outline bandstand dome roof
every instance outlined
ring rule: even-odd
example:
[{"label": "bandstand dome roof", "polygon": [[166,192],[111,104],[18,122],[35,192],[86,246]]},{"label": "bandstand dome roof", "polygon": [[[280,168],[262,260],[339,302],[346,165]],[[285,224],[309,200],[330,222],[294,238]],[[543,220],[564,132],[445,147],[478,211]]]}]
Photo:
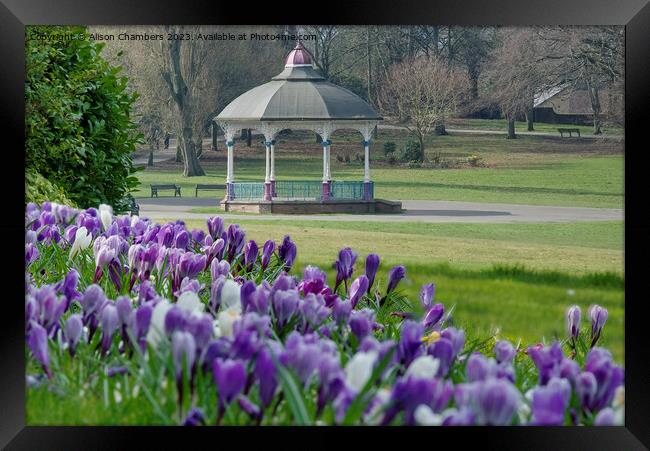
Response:
[{"label": "bandstand dome roof", "polygon": [[327,81],[313,68],[311,56],[299,42],[287,57],[284,70],[270,81],[245,92],[228,104],[214,120],[221,121],[299,121],[324,120],[336,121],[341,120],[382,120],[377,112],[364,100],[349,90]]}]

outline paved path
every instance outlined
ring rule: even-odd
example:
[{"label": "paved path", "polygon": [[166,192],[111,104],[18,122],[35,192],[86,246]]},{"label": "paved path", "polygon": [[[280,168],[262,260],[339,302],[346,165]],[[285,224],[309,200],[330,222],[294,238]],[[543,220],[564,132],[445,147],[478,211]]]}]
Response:
[{"label": "paved path", "polygon": [[[218,209],[218,202],[216,198],[203,198],[185,197],[181,198],[163,197],[158,199],[138,198],[141,216],[153,219],[205,219],[210,216],[217,214],[225,219],[267,220],[271,219],[278,220],[284,219],[295,221],[387,221],[455,222],[474,223],[508,223],[602,221],[623,220],[623,209],[571,207],[541,206],[489,203],[480,203],[449,201],[407,200],[402,201],[405,212],[401,214],[354,215],[350,214],[294,215],[241,215],[224,213]],[[190,210],[201,207],[214,207],[214,213],[191,213]]]}]

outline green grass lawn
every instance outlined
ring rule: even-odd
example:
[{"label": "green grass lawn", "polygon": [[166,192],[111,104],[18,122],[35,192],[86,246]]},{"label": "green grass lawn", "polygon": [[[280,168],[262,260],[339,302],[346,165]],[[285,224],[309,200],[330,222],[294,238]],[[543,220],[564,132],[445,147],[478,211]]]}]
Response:
[{"label": "green grass lawn", "polygon": [[[609,309],[606,342],[618,360],[622,361],[624,354],[624,322],[623,227],[621,222],[537,224],[462,224],[380,223],[313,221],[298,223],[290,221],[250,221],[243,217],[235,221],[246,230],[248,239],[254,239],[260,244],[267,239],[281,240],[288,233],[298,246],[298,257],[295,271],[300,272],[308,264],[319,266],[333,279],[334,273],[331,267],[341,247],[350,246],[361,256],[356,271],[363,271],[363,260],[369,252],[380,254],[382,261],[378,283],[385,284],[387,271],[396,264],[406,265],[408,280],[401,286],[410,299],[417,300],[420,285],[434,281],[437,285],[437,298],[449,308],[456,304],[456,321],[479,335],[491,334],[498,328],[504,337],[529,343],[564,335],[564,310],[571,304],[579,304],[585,313],[590,304],[597,303]],[[189,228],[206,228],[202,220],[186,220]]]},{"label": "green grass lawn", "polygon": [[[623,208],[624,164],[621,142],[608,140],[562,140],[558,138],[522,136],[515,141],[492,135],[453,135],[428,138],[426,154],[430,161],[437,156],[450,160],[464,160],[470,155],[480,155],[485,166],[473,168],[467,167],[451,169],[411,168],[390,165],[384,161],[383,144],[391,140],[400,148],[407,138],[404,132],[397,130],[382,130],[371,148],[371,176],[375,183],[375,195],[379,198],[402,200],[418,199],[429,200],[447,200],[547,205]],[[319,180],[322,176],[322,161],[320,148],[311,135],[296,134],[289,138],[279,138],[276,153],[276,179],[281,180]],[[157,163],[155,167],[138,173],[141,185],[135,193],[136,197],[148,197],[150,193],[149,185],[159,183],[175,183],[181,186],[184,196],[193,196],[196,183],[225,183],[225,151],[205,151],[202,161],[207,176],[186,178],[181,175],[181,164],[172,161]],[[362,149],[358,136],[353,133],[339,132],[332,139],[331,173],[334,180],[361,180],[363,176],[362,163],[354,162],[354,155],[361,155]],[[264,152],[261,143],[254,142],[250,149],[240,142],[235,147],[235,178],[240,181],[262,181],[264,176]],[[202,197],[221,197],[222,193],[206,191],[198,193]],[[351,155],[352,163],[339,162],[336,156]]]}]

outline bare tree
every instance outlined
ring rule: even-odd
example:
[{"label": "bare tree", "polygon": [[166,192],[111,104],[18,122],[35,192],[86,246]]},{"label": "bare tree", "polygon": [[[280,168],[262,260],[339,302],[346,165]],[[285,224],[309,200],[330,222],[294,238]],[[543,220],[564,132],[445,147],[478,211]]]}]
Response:
[{"label": "bare tree", "polygon": [[[602,134],[602,102],[600,92],[607,87],[613,95],[623,98],[622,81],[624,74],[624,27],[609,26],[591,27],[561,27],[544,28],[537,34],[542,47],[538,60],[544,63],[550,80],[549,85],[567,87],[574,91],[586,90],[590,101],[593,117],[594,134]],[[609,103],[616,102],[616,99],[608,99]]]},{"label": "bare tree", "polygon": [[487,73],[486,81],[489,98],[499,104],[503,114],[507,121],[507,138],[512,139],[516,138],[515,125],[516,117],[528,114],[534,94],[542,83],[543,75],[536,66],[536,54],[532,32],[528,29],[520,28],[502,28],[498,33],[501,44],[492,54],[492,60]]},{"label": "bare tree", "polygon": [[424,152],[424,139],[438,123],[444,123],[444,120],[455,113],[460,102],[466,96],[468,89],[467,78],[461,71],[448,65],[445,61],[439,58],[422,56],[395,65],[391,68],[379,94],[379,105],[384,114],[399,118],[405,126],[419,141],[423,154]]}]

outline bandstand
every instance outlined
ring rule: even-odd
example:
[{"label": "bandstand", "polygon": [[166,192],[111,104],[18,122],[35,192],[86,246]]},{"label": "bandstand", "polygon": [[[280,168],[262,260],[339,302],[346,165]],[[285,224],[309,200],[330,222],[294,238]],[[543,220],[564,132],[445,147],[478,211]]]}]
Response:
[{"label": "bandstand", "polygon": [[[369,155],[372,132],[382,119],[368,103],[350,91],[327,81],[314,68],[309,54],[299,42],[287,57],[284,70],[269,82],[249,90],[232,101],[214,120],[224,131],[227,148],[226,196],[221,203],[226,211],[241,211],[263,213],[384,213],[401,211],[401,203],[388,201],[374,198],[374,185],[370,177]],[[280,131],[287,130],[311,130],[322,137],[323,174],[321,180],[276,180],[275,167],[276,137]],[[362,181],[340,181],[332,179],[330,169],[330,138],[334,132],[341,129],[355,130],[362,134],[364,151],[364,177]],[[243,129],[256,130],[264,136],[266,169],[264,182],[235,182],[234,137]]]}]

